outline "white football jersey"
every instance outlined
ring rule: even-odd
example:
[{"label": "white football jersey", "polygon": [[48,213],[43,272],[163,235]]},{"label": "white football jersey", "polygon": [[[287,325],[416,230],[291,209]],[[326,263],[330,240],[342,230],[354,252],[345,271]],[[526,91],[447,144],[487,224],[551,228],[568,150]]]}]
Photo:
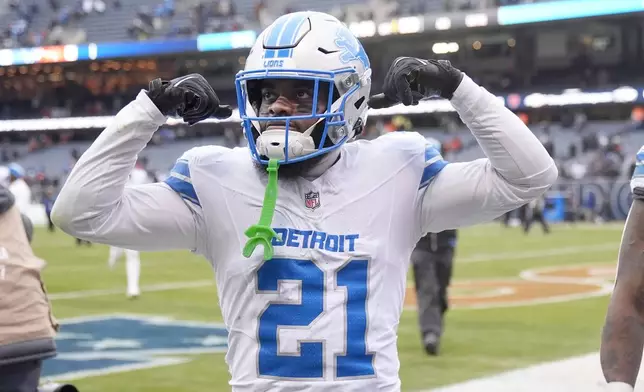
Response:
[{"label": "white football jersey", "polygon": [[145,184],[152,183],[152,181],[147,171],[140,167],[135,167],[130,174],[129,178],[128,185],[132,186]]},{"label": "white football jersey", "polygon": [[277,205],[272,225],[278,237],[273,240],[275,256],[265,262],[261,247],[248,259],[241,254],[247,239],[245,231],[259,220],[267,179],[264,170],[256,168],[247,148],[199,147],[184,153],[165,182],[126,187],[127,179],[141,151],[166,119],[144,92],[118,113],[113,122],[85,152],[71,172],[52,209],[52,221],[65,232],[82,239],[137,250],[191,249],[205,256],[214,267],[221,310],[229,333],[228,363],[234,392],[259,391],[362,391],[400,392],[396,332],[403,306],[410,253],[423,234],[487,222],[542,195],[558,177],[553,160],[529,129],[491,94],[465,76],[451,101],[489,158],[449,164],[417,133],[392,133],[371,141],[357,141],[341,146],[340,159],[316,180],[280,178]]},{"label": "white football jersey", "polygon": [[[179,160],[166,182],[185,199],[204,224],[201,228],[197,251],[211,261],[215,269],[221,308],[229,333],[229,350],[226,358],[232,373],[232,384],[235,390],[292,390],[304,391],[329,390],[328,382],[352,380],[343,390],[399,391],[396,330],[403,307],[410,254],[421,235],[419,200],[431,179],[446,165],[435,148],[425,147],[424,138],[416,133],[393,133],[371,141],[360,141],[343,146],[340,160],[315,181],[280,178],[277,204],[272,226],[278,235],[273,241],[275,257],[265,262],[261,245],[248,260],[241,254],[247,238],[243,232],[259,220],[267,178],[251,159],[247,148],[227,149],[215,146],[199,147],[189,151]],[[310,382],[310,389],[301,383],[293,380]]]}]

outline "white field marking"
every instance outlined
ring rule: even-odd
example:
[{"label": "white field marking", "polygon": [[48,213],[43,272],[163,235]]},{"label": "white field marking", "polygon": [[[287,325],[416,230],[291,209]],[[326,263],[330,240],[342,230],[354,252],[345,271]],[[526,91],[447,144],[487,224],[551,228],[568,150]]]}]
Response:
[{"label": "white field marking", "polygon": [[[505,281],[509,284],[536,282],[560,284],[568,284],[595,285],[598,289],[584,293],[567,294],[528,300],[506,301],[490,302],[490,303],[461,306],[454,305],[452,309],[480,309],[503,308],[567,302],[577,300],[604,296],[612,293],[615,284],[610,280],[599,277],[591,278],[557,277],[539,276],[539,273],[580,268],[589,268],[598,267],[602,269],[608,266],[609,263],[595,262],[574,265],[554,266],[526,270],[519,272],[519,277],[505,278],[488,278],[472,279],[455,281],[452,285],[459,284],[476,284],[477,282],[492,281],[498,281],[501,287]],[[413,311],[417,311],[416,305],[407,305],[403,309]],[[470,297],[478,297],[475,294]],[[458,297],[466,297],[462,295]]]},{"label": "white field marking", "polygon": [[[475,379],[439,388],[422,390],[417,392],[477,392],[484,391],[507,392],[566,392],[573,391],[596,392],[604,392],[607,384],[603,381],[598,352],[590,354],[532,366],[521,369],[504,372],[496,375]],[[543,282],[601,284],[601,288],[595,293],[557,297],[544,300],[532,301],[528,304],[551,302],[560,302],[564,300],[573,300],[575,296],[579,299],[600,296],[610,293],[613,288],[613,284],[604,279],[579,278],[574,281],[570,280],[562,281],[556,277],[549,277],[537,276],[540,273],[579,268],[599,268],[601,272],[608,264],[587,263],[578,265],[542,268],[523,271],[520,275],[523,279]],[[644,372],[640,371],[640,378],[635,392],[644,392]]]},{"label": "white field marking", "polygon": [[225,328],[224,324],[217,322],[199,321],[179,319],[166,315],[155,315],[135,313],[119,312],[112,312],[110,313],[104,313],[96,315],[87,315],[62,319],[59,320],[61,324],[67,325],[102,320],[107,320],[115,318],[119,318],[131,320],[138,320],[157,325],[172,325],[179,324],[180,326],[203,327],[216,327]]},{"label": "white field marking", "polygon": [[[610,269],[614,277],[617,266],[616,262],[613,267],[607,263],[585,263],[583,264],[560,266],[559,267],[555,266],[544,267],[526,270],[520,272],[519,276],[527,281],[551,283],[574,284],[604,284],[609,283],[609,279],[602,276],[600,272]],[[543,276],[544,273],[557,272],[563,272],[571,270],[581,269],[582,268],[596,272],[595,276],[587,277]]]},{"label": "white field marking", "polygon": [[[468,263],[496,261],[529,259],[553,256],[580,254],[589,253],[597,251],[614,250],[617,258],[617,252],[619,245],[617,242],[610,242],[591,245],[552,248],[544,250],[524,251],[513,251],[494,253],[478,253],[474,255],[461,257],[457,256],[455,262],[460,263]],[[99,269],[105,269],[106,265],[102,263],[88,263],[88,264],[69,266],[58,266],[54,268],[49,268],[48,273],[54,273],[87,271]],[[142,260],[143,265],[150,263],[157,264],[164,261],[148,261]]]},{"label": "white field marking", "polygon": [[512,295],[516,293],[516,288],[502,286],[495,288],[489,288],[489,289],[468,295],[464,294],[459,295],[457,294],[449,297],[453,300],[465,298],[467,299],[472,298],[491,298],[495,297],[502,296]]},{"label": "white field marking", "polygon": [[[48,296],[50,300],[64,300],[113,295],[123,294],[126,292],[122,287],[117,289],[110,289],[88,290],[74,291],[70,292],[50,293]],[[194,281],[177,282],[169,283],[164,283],[144,286],[140,287],[142,292],[155,292],[204,287],[213,286],[215,282],[212,280],[198,280]]]},{"label": "white field marking", "polygon": [[600,244],[579,246],[573,246],[531,251],[514,251],[494,253],[484,254],[478,254],[466,257],[456,257],[455,263],[467,263],[523,259],[541,258],[542,257],[566,255],[588,253],[607,250],[614,250],[617,258],[617,253],[619,244],[614,242]]},{"label": "white field marking", "polygon": [[[516,370],[507,371],[494,375],[471,380],[439,388],[425,390],[417,392],[479,392],[483,391],[510,392],[605,392],[606,386],[600,364],[599,353],[588,354],[535,365]],[[640,370],[635,392],[644,392],[644,372]],[[639,368],[644,370],[644,366]]]},{"label": "white field marking", "polygon": [[[60,376],[54,377],[42,377],[44,382],[54,382],[69,381],[112,374],[159,367],[164,366],[177,365],[189,362],[192,358],[159,357],[154,357],[150,358],[146,358],[146,361],[138,362],[133,364],[112,366],[104,369],[91,370],[66,373]],[[141,357],[132,356],[131,360],[136,360],[141,361]],[[120,358],[124,360],[128,358]]]},{"label": "white field marking", "polygon": [[[554,231],[569,231],[573,230],[596,231],[623,231],[625,221],[613,221],[599,224],[583,222],[577,223],[556,223],[550,224]],[[521,226],[510,227],[506,228],[499,223],[496,222],[492,223],[485,223],[465,228],[462,230],[467,231],[467,237],[488,237],[497,236],[506,231],[515,232],[513,231],[522,230]],[[541,235],[541,230],[536,231]]]},{"label": "white field marking", "polygon": [[608,285],[601,285],[594,291],[583,293],[571,294],[548,297],[529,300],[521,300],[509,302],[502,301],[495,303],[490,303],[474,305],[460,306],[455,306],[454,309],[479,309],[502,308],[507,308],[525,306],[559,303],[605,296],[611,293],[613,289],[613,284]]},{"label": "white field marking", "polygon": [[[77,265],[58,265],[52,268],[48,263],[46,266],[48,273],[64,273],[71,272],[90,271],[99,269],[104,270],[109,268],[106,262],[103,261],[103,258],[91,258],[85,263],[80,263]],[[163,263],[169,263],[176,264],[176,262],[168,259],[157,259],[153,260],[145,259],[141,260],[141,264],[144,268],[148,264],[156,266]],[[117,260],[116,264],[118,265],[119,261]]]},{"label": "white field marking", "polygon": [[[478,304],[462,306],[452,305],[452,309],[465,310],[476,310],[498,308],[508,308],[526,306],[567,302],[604,296],[612,293],[613,288],[613,284],[607,284],[598,286],[596,290],[584,293],[568,294],[528,300],[524,300],[510,301],[508,300],[496,302],[491,302],[483,304]],[[416,305],[408,305],[403,308],[409,311],[417,311]]]}]

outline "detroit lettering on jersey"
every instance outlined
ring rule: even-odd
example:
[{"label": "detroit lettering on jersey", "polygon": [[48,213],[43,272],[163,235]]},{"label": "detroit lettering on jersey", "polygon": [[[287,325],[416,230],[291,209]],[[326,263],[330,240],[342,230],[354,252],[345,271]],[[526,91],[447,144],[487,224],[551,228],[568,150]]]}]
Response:
[{"label": "detroit lettering on jersey", "polygon": [[282,246],[298,248],[326,250],[326,251],[335,252],[355,251],[355,241],[359,238],[359,234],[347,234],[343,235],[329,234],[325,232],[310,230],[301,230],[290,228],[274,228],[275,232],[279,235],[272,240],[273,246]]}]

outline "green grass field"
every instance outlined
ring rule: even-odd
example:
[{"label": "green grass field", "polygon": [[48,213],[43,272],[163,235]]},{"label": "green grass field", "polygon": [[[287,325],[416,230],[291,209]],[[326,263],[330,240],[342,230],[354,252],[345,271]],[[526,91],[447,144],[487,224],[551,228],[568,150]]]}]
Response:
[{"label": "green grass field", "polygon": [[[415,311],[411,309],[404,311],[399,329],[399,345],[403,390],[410,391],[428,389],[531,364],[596,351],[608,298],[604,296],[548,304],[480,309],[455,308],[449,312],[440,356],[435,358],[426,356],[420,344]],[[77,247],[73,239],[59,232],[53,234],[39,228],[35,234],[34,247],[36,254],[48,262],[44,277],[58,319],[114,313],[129,313],[167,316],[179,319],[221,322],[215,285],[205,281],[212,280],[213,272],[207,262],[187,252],[143,253],[142,258],[141,282],[144,294],[134,302],[125,298],[125,267],[122,259],[114,270],[109,270],[106,263],[108,252],[107,246]],[[460,235],[454,278],[455,282],[468,279],[513,278],[526,269],[580,264],[615,265],[622,224],[611,224],[604,226],[555,226],[552,235],[544,236],[538,227],[527,237],[519,229],[488,225],[463,230]],[[79,379],[74,381],[81,391],[187,391],[229,391],[228,381],[229,377],[223,354],[193,355],[188,363]],[[147,285],[196,282],[192,287],[145,292]],[[71,292],[99,290],[84,298]]]}]

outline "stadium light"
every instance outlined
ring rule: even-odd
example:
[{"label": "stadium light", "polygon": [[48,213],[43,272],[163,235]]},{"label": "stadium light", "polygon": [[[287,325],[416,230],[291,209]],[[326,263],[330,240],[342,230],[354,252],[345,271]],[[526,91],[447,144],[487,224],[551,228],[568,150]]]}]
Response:
[{"label": "stadium light", "polygon": [[[560,107],[576,105],[613,104],[627,104],[644,103],[644,87],[623,86],[616,89],[584,91],[579,89],[569,89],[556,93],[543,93],[539,92],[527,93],[513,93],[503,96],[497,96],[500,102],[512,110],[516,110],[546,107]],[[100,129],[107,127],[112,120],[114,116],[89,116],[87,117],[53,118],[0,121],[0,132],[25,131]],[[417,114],[446,113],[455,111],[450,102],[444,99],[434,98],[421,101],[418,105],[405,107],[401,104],[381,109],[370,109],[368,113],[371,117]],[[204,120],[203,123],[223,123],[232,124],[241,122],[238,110],[235,109],[231,117],[223,120],[213,119]],[[167,121],[166,125],[175,125],[183,123],[182,119],[172,118]],[[436,43],[440,44],[437,48],[455,48],[456,43]]]},{"label": "stadium light", "polygon": [[438,54],[443,54],[454,53],[458,52],[459,48],[459,47],[458,43],[454,42],[438,42],[433,45],[432,48],[433,53]]}]

